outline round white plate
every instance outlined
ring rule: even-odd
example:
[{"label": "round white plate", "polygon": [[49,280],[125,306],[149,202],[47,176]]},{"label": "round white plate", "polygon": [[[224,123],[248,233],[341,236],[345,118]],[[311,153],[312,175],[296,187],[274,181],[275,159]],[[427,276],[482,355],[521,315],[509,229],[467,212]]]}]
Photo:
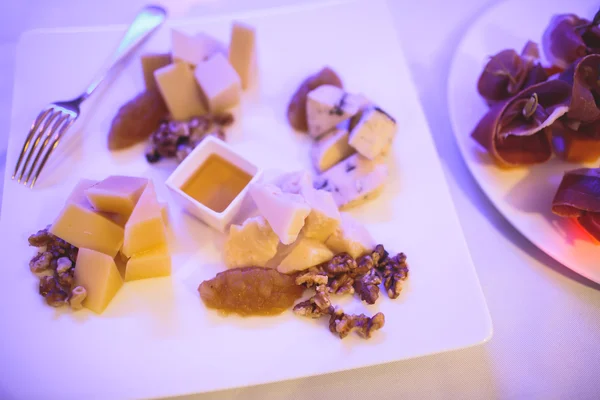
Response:
[{"label": "round white plate", "polygon": [[572,12],[590,19],[598,9],[598,2],[594,0],[581,0],[569,2],[563,0],[535,1],[510,0],[499,4],[486,11],[467,31],[455,54],[448,80],[448,100],[451,123],[462,155],[469,169],[482,189],[495,206],[524,236],[549,255],[572,270],[600,284],[600,245],[594,244],[591,238],[572,221],[554,215],[551,211],[551,203],[564,172],[582,166],[553,159],[547,163],[526,168],[502,169],[496,166],[488,155],[470,136],[471,131],[487,110],[487,106],[477,92],[476,85],[479,76],[489,56],[507,48],[521,49],[528,39],[540,43],[542,34],[553,14]]}]

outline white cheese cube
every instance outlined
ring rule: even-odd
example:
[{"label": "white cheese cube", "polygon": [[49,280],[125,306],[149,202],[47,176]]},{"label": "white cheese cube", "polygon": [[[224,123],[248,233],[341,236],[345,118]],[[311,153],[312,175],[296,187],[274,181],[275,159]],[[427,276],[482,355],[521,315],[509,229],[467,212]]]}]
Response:
[{"label": "white cheese cube", "polygon": [[391,145],[394,136],[396,132],[396,122],[393,118],[378,107],[371,106],[364,110],[359,120],[350,133],[348,143],[362,155],[370,159],[374,159],[378,156],[387,152]]},{"label": "white cheese cube", "polygon": [[175,63],[156,70],[154,74],[159,90],[173,119],[178,120],[187,120],[194,116],[203,115],[206,111],[202,99],[201,91],[197,84],[192,70],[186,63]]},{"label": "white cheese cube", "polygon": [[314,189],[311,174],[304,170],[281,174],[272,181],[277,186],[285,193],[300,194],[311,209],[311,210],[305,221],[302,230],[302,236],[306,238],[311,238],[323,242],[332,234],[339,224],[340,216],[338,208],[332,194],[326,191]]},{"label": "white cheese cube", "polygon": [[307,112],[307,119],[310,137],[318,138],[333,128],[341,122],[350,118],[357,113],[367,102],[364,96],[348,93],[338,87],[331,85],[323,85],[308,93],[306,106]]},{"label": "white cheese cube", "polygon": [[325,243],[336,255],[344,251],[354,258],[358,258],[375,248],[376,243],[366,228],[347,213],[341,213],[341,223],[334,233],[329,237]]},{"label": "white cheese cube", "polygon": [[348,130],[343,127],[337,127],[318,140],[314,142],[311,151],[311,159],[316,170],[322,172],[327,170],[339,162],[353,154],[355,152],[354,148],[349,145],[348,140],[349,134]]},{"label": "white cheese cube", "polygon": [[217,53],[206,61],[201,62],[197,64],[194,74],[196,80],[201,89],[210,112],[220,112],[235,106],[239,103],[241,95],[241,82],[237,73],[222,54]]},{"label": "white cheese cube", "polygon": [[229,61],[237,72],[241,80],[243,89],[248,88],[252,83],[254,76],[257,72],[256,36],[255,28],[240,22],[233,22],[232,26],[229,50]]},{"label": "white cheese cube", "polygon": [[295,241],[304,224],[304,222],[311,210],[309,206],[301,195],[289,193],[285,193],[277,186],[273,184],[259,182],[252,185],[249,190],[250,194],[256,205],[260,214],[265,218],[282,243],[287,245]]},{"label": "white cheese cube", "polygon": [[222,53],[226,52],[225,46],[215,38],[205,33],[199,33],[195,35],[190,35],[179,30],[171,29],[171,41],[172,55],[174,62],[182,62],[195,66],[199,63],[204,61],[218,52]]},{"label": "white cheese cube", "polygon": [[298,241],[293,249],[277,266],[277,270],[282,273],[292,273],[292,272],[304,270],[330,260],[334,255],[332,251],[324,244],[314,239],[303,238]]},{"label": "white cheese cube", "polygon": [[372,160],[358,154],[354,154],[315,178],[314,187],[331,192],[336,203],[340,209],[348,209],[359,205],[367,201],[376,197],[382,190],[388,178],[388,169],[382,157]]}]

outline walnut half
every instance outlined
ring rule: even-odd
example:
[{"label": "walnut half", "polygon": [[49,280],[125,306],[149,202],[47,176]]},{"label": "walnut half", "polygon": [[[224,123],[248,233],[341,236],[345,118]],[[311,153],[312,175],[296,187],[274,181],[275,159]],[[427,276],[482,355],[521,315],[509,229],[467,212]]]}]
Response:
[{"label": "walnut half", "polygon": [[299,303],[294,306],[293,310],[296,314],[312,318],[319,318],[323,316],[331,314],[333,310],[327,290],[325,286],[321,285],[316,288],[316,294],[308,300]]},{"label": "walnut half", "polygon": [[380,312],[370,318],[364,314],[357,315],[349,314],[345,314],[342,309],[338,309],[331,315],[329,325],[330,331],[343,339],[354,330],[363,338],[370,338],[373,332],[382,328],[385,323],[385,316]]}]

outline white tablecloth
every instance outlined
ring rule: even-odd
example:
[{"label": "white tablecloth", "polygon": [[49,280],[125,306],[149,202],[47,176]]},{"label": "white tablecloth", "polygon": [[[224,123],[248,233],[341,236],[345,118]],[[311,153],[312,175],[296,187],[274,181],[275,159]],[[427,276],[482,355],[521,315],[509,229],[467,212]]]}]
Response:
[{"label": "white tablecloth", "polygon": [[[547,256],[522,237],[493,207],[471,177],[461,158],[451,132],[446,102],[446,79],[453,52],[470,23],[493,4],[494,0],[403,0],[390,2],[390,7],[440,155],[470,250],[483,287],[494,323],[494,335],[490,342],[479,347],[370,368],[249,388],[185,397],[189,399],[304,399],[315,398],[348,400],[372,397],[383,399],[415,398],[432,399],[600,399],[600,286],[576,275]],[[145,0],[2,0],[0,4],[0,166],[3,177],[6,155],[6,140],[9,124],[15,49],[18,37],[22,32],[33,28],[117,24],[127,24]],[[301,2],[301,0],[252,0],[220,1],[164,0],[173,18],[220,13]],[[0,386],[0,398],[7,398]]]}]

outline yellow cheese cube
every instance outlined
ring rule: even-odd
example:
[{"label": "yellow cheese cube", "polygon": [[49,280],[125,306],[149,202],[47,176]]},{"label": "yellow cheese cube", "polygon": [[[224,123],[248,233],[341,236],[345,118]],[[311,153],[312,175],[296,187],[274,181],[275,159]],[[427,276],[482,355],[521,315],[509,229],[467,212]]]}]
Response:
[{"label": "yellow cheese cube", "polygon": [[257,64],[256,45],[256,36],[254,28],[248,25],[235,21],[232,25],[231,37],[229,51],[229,62],[237,72],[241,80],[242,88],[245,89],[251,85],[253,77],[256,73]]},{"label": "yellow cheese cube", "polygon": [[192,69],[185,63],[175,63],[159,69],[154,72],[158,87],[161,94],[173,119],[178,120],[187,120],[195,116],[203,115],[206,111],[204,106],[200,89],[196,83]]},{"label": "yellow cheese cube", "polygon": [[88,200],[97,211],[116,213],[128,218],[133,210],[137,202],[148,182],[146,178],[113,175],[87,189],[85,193]]},{"label": "yellow cheese cube", "polygon": [[171,275],[171,256],[166,246],[162,246],[139,253],[134,254],[127,262],[125,272],[125,281],[129,281],[148,278],[167,276]]},{"label": "yellow cheese cube", "polygon": [[63,209],[50,228],[52,234],[79,248],[87,248],[104,253],[112,257],[116,255],[123,243],[124,235],[123,227],[116,222],[113,215],[96,211],[85,196],[85,191],[97,181],[81,180],[76,186],[68,198]]},{"label": "yellow cheese cube", "polygon": [[125,235],[122,250],[121,250],[126,257],[130,257],[134,254],[148,250],[160,246],[167,245],[166,232],[160,205],[157,200],[155,190],[152,182],[148,182],[129,219],[125,226]]},{"label": "yellow cheese cube", "polygon": [[145,54],[141,56],[141,60],[142,68],[144,79],[146,89],[157,89],[157,84],[154,75],[154,71],[159,69],[170,64],[171,62],[171,54],[167,53],[162,54]]},{"label": "yellow cheese cube", "polygon": [[235,106],[239,103],[242,89],[240,78],[235,70],[229,63],[226,57],[219,52],[206,61],[199,63],[196,67],[194,74],[196,80],[202,90],[205,99],[211,112],[220,112]]},{"label": "yellow cheese cube", "polygon": [[118,271],[113,258],[105,254],[86,248],[80,248],[78,254],[74,271],[75,284],[86,288],[87,296],[83,302],[83,306],[99,314],[103,312],[123,284],[123,281]]}]

